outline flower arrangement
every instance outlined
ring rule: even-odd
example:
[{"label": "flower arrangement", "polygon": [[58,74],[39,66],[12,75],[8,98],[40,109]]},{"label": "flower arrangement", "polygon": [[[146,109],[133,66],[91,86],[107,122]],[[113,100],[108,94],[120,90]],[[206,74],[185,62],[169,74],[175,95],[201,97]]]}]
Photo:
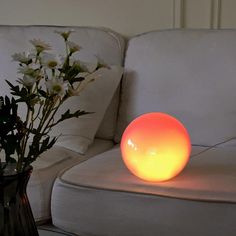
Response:
[{"label": "flower arrangement", "polygon": [[[21,172],[34,161],[44,152],[52,147],[56,142],[58,137],[50,137],[50,132],[54,126],[63,121],[74,117],[78,117],[90,113],[82,110],[78,110],[72,113],[69,109],[61,115],[59,119],[55,120],[55,116],[62,104],[71,97],[79,95],[84,88],[99,76],[97,72],[101,68],[106,66],[98,60],[97,64],[92,66],[75,59],[75,54],[80,51],[81,47],[68,39],[72,31],[65,32],[56,32],[63,38],[65,45],[65,56],[57,56],[48,52],[51,48],[51,46],[40,40],[35,39],[30,41],[33,46],[31,53],[16,53],[12,56],[13,60],[18,62],[19,66],[18,71],[21,77],[16,81],[18,85],[14,85],[10,82],[6,81],[10,87],[11,93],[14,97],[10,98],[8,96],[0,97],[0,151],[5,151],[5,160],[0,160],[0,175],[4,173],[4,170],[9,163],[15,163],[17,172]],[[26,113],[24,117],[19,117],[17,110],[20,102],[26,105]]]}]

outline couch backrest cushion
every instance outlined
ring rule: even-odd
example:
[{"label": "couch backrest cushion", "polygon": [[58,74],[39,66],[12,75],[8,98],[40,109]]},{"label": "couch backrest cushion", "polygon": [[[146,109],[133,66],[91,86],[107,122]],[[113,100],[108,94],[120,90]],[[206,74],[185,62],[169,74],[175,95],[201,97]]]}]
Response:
[{"label": "couch backrest cushion", "polygon": [[118,119],[118,127],[115,138],[117,142],[120,141],[121,136],[126,126],[136,117],[144,113],[155,111],[165,112],[178,118],[187,128],[191,137],[192,144],[201,145],[212,145],[236,135],[236,30],[166,30],[168,31],[151,32],[132,38],[129,42],[125,62],[125,73],[123,81],[121,102]]},{"label": "couch backrest cushion", "polygon": [[[13,82],[17,79],[17,63],[12,62],[11,55],[17,52],[21,52],[29,50],[32,46],[29,41],[30,40],[35,38],[40,39],[52,45],[55,52],[60,54],[64,54],[64,48],[63,39],[53,31],[65,31],[72,28],[74,31],[71,35],[70,40],[79,44],[82,48],[77,57],[83,61],[91,62],[95,62],[97,57],[100,58],[109,65],[122,65],[123,61],[124,41],[122,37],[110,30],[100,28],[82,27],[65,27],[43,26],[0,26],[0,86],[1,90],[0,95],[3,95],[9,93],[9,87],[4,80],[7,79]],[[113,73],[107,76],[107,77],[104,81],[99,79],[90,85],[85,89],[85,94],[88,88],[87,95],[84,96],[84,91],[80,97],[74,99],[73,107],[77,106],[77,109],[83,109],[95,112],[95,115],[79,117],[79,124],[84,124],[80,127],[78,127],[78,132],[81,138],[81,152],[85,152],[86,148],[82,148],[83,145],[87,145],[91,142],[99,127],[101,125],[98,135],[101,138],[108,139],[114,137],[115,127],[116,114],[112,109],[107,109],[109,105],[114,94],[116,94],[111,105],[116,111],[118,107],[118,94],[114,92],[118,87],[120,76],[120,70]],[[68,140],[62,140],[67,147],[71,140],[75,140],[75,136]],[[113,81],[109,80],[109,76],[116,77]],[[107,111],[103,123],[102,122],[106,109]],[[65,130],[60,129],[57,131],[63,133]],[[85,103],[80,103],[82,99],[86,100]],[[95,105],[96,101],[100,105]],[[71,127],[68,132],[73,130]],[[76,143],[71,146],[75,147]],[[77,127],[75,123],[73,127]]]}]

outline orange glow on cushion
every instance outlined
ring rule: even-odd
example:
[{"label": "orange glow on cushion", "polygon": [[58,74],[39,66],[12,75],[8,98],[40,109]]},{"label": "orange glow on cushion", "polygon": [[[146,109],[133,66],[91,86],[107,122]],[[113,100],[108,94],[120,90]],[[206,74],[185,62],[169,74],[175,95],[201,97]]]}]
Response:
[{"label": "orange glow on cushion", "polygon": [[191,150],[190,138],[187,131],[181,122],[168,114],[155,112],[153,113],[149,113],[142,115],[131,122],[126,129],[123,134],[121,142],[121,149],[123,161],[129,170],[135,175],[143,180],[152,181],[164,181],[173,178],[181,172],[188,162]]}]

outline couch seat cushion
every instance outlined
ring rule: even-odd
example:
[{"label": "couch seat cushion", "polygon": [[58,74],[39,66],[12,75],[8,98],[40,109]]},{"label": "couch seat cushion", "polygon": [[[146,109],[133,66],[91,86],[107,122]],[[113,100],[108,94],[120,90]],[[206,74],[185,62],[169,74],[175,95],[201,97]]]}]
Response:
[{"label": "couch seat cushion", "polygon": [[[119,146],[109,151],[97,156],[71,168],[64,173],[57,179],[53,189],[52,200],[52,217],[55,225],[69,231],[83,235],[188,235],[187,232],[191,235],[212,235],[206,233],[219,231],[223,233],[222,227],[227,230],[227,235],[233,235],[231,231],[232,227],[236,229],[234,222],[231,217],[236,215],[236,148],[216,148],[201,154],[191,159],[185,170],[175,178],[169,181],[160,183],[149,183],[141,180],[129,173],[121,159]],[[205,148],[200,147],[194,147],[192,152],[197,153]],[[211,219],[211,222],[207,223],[205,228],[200,226],[207,219]],[[181,230],[176,234],[176,227]]]},{"label": "couch seat cushion", "polygon": [[33,213],[36,221],[42,221],[51,218],[50,208],[51,194],[53,184],[59,172],[76,164],[90,157],[110,149],[114,144],[110,141],[106,141],[99,139],[95,139],[94,143],[91,146],[85,156],[59,146],[55,146],[51,149],[43,154],[37,161],[33,163],[33,172],[28,185],[27,191]]}]

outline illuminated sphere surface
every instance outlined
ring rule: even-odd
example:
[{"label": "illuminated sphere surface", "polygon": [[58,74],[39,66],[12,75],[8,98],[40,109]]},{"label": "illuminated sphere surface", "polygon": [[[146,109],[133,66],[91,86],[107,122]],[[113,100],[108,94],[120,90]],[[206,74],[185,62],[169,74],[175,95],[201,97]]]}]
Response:
[{"label": "illuminated sphere surface", "polygon": [[175,118],[165,113],[154,112],[142,115],[131,122],[126,129],[123,134],[121,142],[121,151],[123,160],[128,169],[136,176],[144,180],[149,181],[156,182],[169,180],[179,174],[184,168],[188,162],[191,150],[191,146],[189,134],[183,124]]}]

